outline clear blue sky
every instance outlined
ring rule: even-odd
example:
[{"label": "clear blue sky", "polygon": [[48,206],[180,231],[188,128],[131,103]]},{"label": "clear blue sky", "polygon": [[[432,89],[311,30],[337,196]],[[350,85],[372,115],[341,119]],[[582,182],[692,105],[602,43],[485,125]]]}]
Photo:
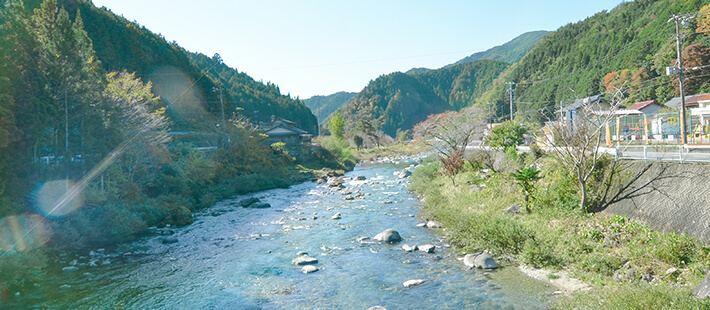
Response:
[{"label": "clear blue sky", "polygon": [[476,0],[445,0],[431,1],[409,0],[298,0],[202,0],[92,0],[97,7],[105,6],[113,12],[138,23],[189,50],[211,56],[218,52],[226,64],[248,74],[255,79],[277,84],[283,93],[304,99],[317,95],[326,95],[340,91],[359,92],[371,80],[383,74],[419,67],[438,68],[474,53],[502,44],[527,31],[540,30],[555,30],[564,25],[580,21],[601,11],[612,9],[623,0],[572,1],[568,0],[510,0],[506,1]]}]

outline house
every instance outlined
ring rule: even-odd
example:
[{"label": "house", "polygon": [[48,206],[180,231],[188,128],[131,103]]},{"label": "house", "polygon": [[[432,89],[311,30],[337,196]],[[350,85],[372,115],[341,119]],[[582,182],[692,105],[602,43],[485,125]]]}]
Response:
[{"label": "house", "polygon": [[267,143],[270,145],[277,142],[284,142],[287,148],[311,143],[312,135],[306,131],[296,127],[294,122],[281,118],[272,117],[271,122],[265,123],[261,123],[260,126],[263,132],[268,136]]},{"label": "house", "polygon": [[588,117],[592,114],[600,114],[613,108],[612,107],[611,103],[600,95],[592,96],[575,100],[575,102],[567,106],[565,106],[556,112],[561,114],[561,120],[565,122],[570,122],[573,124],[577,122],[578,117]]},{"label": "house", "polygon": [[648,101],[636,102],[627,108],[618,111],[627,111],[631,114],[641,114],[650,115],[655,114],[658,110],[662,108],[661,104],[655,100],[650,100]]},{"label": "house", "polygon": [[[685,100],[686,108],[699,107],[699,100],[708,96],[710,93],[704,93],[702,94],[691,95],[685,96]],[[666,106],[678,110],[680,109],[681,103],[680,97],[675,97],[663,104]]]}]

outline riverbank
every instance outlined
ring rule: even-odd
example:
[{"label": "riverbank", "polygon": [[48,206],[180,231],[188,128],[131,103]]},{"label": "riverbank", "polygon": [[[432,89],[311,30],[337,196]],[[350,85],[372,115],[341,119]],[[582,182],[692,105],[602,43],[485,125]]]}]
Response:
[{"label": "riverbank", "polygon": [[[487,250],[507,267],[522,265],[544,269],[548,280],[555,280],[565,273],[584,282],[590,289],[577,291],[569,296],[563,295],[555,300],[554,307],[564,309],[583,306],[604,309],[705,309],[710,304],[691,296],[691,291],[707,274],[710,263],[708,256],[709,248],[699,241],[683,235],[657,232],[622,217],[600,213],[592,214],[579,211],[576,185],[562,167],[547,157],[535,158],[531,155],[522,155],[497,166],[497,172],[490,169],[477,169],[467,163],[464,171],[456,176],[455,187],[449,178],[439,174],[439,163],[433,161],[414,172],[411,189],[422,199],[422,215],[445,225],[447,239],[461,251],[471,253]],[[534,164],[542,170],[542,179],[535,184],[537,189],[530,201],[532,212],[527,214],[522,207],[516,212],[507,209],[517,203],[523,203],[523,194],[509,174],[519,168]],[[600,189],[604,180],[602,172],[593,183],[593,187]]]}]

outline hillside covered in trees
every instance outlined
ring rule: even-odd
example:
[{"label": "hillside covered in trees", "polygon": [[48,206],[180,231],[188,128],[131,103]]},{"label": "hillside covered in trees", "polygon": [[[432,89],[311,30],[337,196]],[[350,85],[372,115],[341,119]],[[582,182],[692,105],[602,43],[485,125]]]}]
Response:
[{"label": "hillside covered in trees", "polygon": [[371,82],[349,103],[340,110],[346,123],[346,128],[353,129],[358,121],[366,121],[374,127],[393,137],[400,131],[409,130],[417,123],[426,119],[428,115],[439,113],[448,110],[458,110],[473,103],[508,65],[505,61],[479,60],[440,69],[405,73],[398,72],[381,76]]},{"label": "hillside covered in trees", "polygon": [[[218,55],[211,57],[191,53],[138,25],[84,0],[0,0],[0,159],[0,217],[21,222],[39,213],[48,219],[44,225],[54,233],[52,243],[74,248],[127,241],[154,225],[182,225],[192,222],[192,211],[211,205],[219,199],[254,190],[285,186],[298,179],[288,169],[296,165],[294,157],[269,146],[252,125],[276,116],[293,120],[300,128],[316,133],[317,119],[301,101],[282,94],[276,85],[257,82],[245,74],[224,65]],[[316,154],[315,160],[330,161],[328,154]],[[40,257],[38,253],[29,253],[27,257]],[[5,272],[4,265],[0,264],[0,274]],[[225,115],[222,121],[222,101]]]},{"label": "hillside covered in trees", "polygon": [[[679,94],[674,82],[678,76],[665,76],[665,68],[675,64],[676,54],[675,25],[669,20],[673,14],[699,13],[682,32],[687,35],[683,43],[685,67],[710,63],[710,40],[707,35],[708,16],[701,9],[709,1],[694,0],[686,1],[664,0],[639,0],[630,2],[623,2],[611,11],[603,11],[583,21],[566,25],[547,35],[518,63],[501,75],[478,103],[495,102],[498,117],[507,114],[508,96],[506,82],[516,82],[515,95],[516,117],[537,122],[545,121],[559,106],[560,102],[608,92],[620,90],[630,102],[655,99],[664,102]],[[689,83],[686,88],[686,94],[710,91],[710,85],[704,77],[707,73],[706,69],[686,72]]]},{"label": "hillside covered in trees", "polygon": [[507,43],[492,48],[485,51],[475,53],[460,60],[449,66],[475,61],[481,59],[499,60],[510,63],[516,63],[522,59],[542,38],[550,32],[548,31],[530,31],[522,34]]},{"label": "hillside covered in trees", "polygon": [[341,107],[350,102],[357,94],[353,92],[338,92],[333,94],[325,96],[315,96],[303,100],[304,104],[317,116],[319,125],[323,125],[331,115]]}]

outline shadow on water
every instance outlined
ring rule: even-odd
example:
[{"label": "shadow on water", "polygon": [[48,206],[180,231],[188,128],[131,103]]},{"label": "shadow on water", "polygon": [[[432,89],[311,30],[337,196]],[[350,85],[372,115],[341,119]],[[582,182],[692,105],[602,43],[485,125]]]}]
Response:
[{"label": "shadow on water", "polygon": [[[391,309],[459,309],[470,308],[493,309],[544,309],[552,292],[542,284],[515,273],[514,269],[492,272],[466,269],[443,239],[433,231],[417,226],[418,203],[414,195],[406,191],[407,181],[392,174],[403,165],[379,164],[359,166],[345,176],[345,189],[333,192],[327,186],[308,182],[285,189],[276,189],[223,201],[197,214],[195,224],[176,230],[167,243],[164,235],[147,238],[129,245],[130,251],[111,253],[94,251],[83,257],[63,258],[33,292],[27,292],[15,299],[18,307],[34,307],[102,309],[107,308],[138,309],[156,308],[173,309],[365,309],[378,304]],[[397,245],[361,242],[360,237],[372,237],[386,228],[396,229],[408,245],[435,244],[436,252],[432,254],[418,252],[406,253]],[[305,274],[291,262],[301,250],[318,259],[318,272]],[[266,209],[251,209],[238,206],[239,200],[255,196],[273,207]],[[405,289],[402,282],[413,279],[425,279],[425,284]],[[63,270],[69,263],[74,265],[71,271]],[[355,176],[364,176],[366,180],[355,180]],[[340,212],[340,219],[332,218]]]}]

